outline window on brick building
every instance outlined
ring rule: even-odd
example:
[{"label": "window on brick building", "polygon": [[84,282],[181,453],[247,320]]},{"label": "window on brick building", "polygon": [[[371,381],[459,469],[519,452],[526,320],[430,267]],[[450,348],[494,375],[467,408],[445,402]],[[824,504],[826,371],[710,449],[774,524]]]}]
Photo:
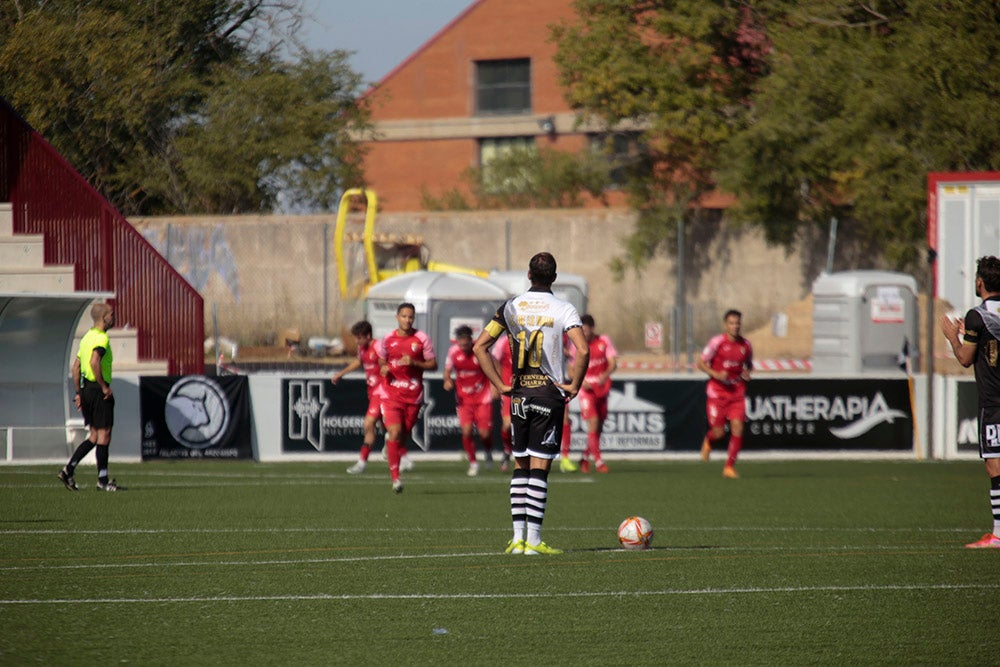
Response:
[{"label": "window on brick building", "polygon": [[506,172],[499,174],[490,169],[490,163],[502,156],[511,156],[516,153],[534,154],[538,151],[533,135],[508,137],[480,138],[479,143],[479,163],[484,190],[490,193],[496,193],[502,191],[521,191],[529,185],[530,179],[527,174],[511,173]]},{"label": "window on brick building", "polygon": [[630,174],[646,166],[646,150],[641,140],[641,133],[633,131],[622,131],[609,133],[593,134],[589,136],[590,148],[593,153],[601,155],[607,160],[609,168],[608,174],[610,187],[614,189],[620,189],[627,183]]},{"label": "window on brick building", "polygon": [[531,112],[531,101],[530,58],[516,59],[477,61],[475,65],[476,71],[476,115],[484,115],[522,114]]}]

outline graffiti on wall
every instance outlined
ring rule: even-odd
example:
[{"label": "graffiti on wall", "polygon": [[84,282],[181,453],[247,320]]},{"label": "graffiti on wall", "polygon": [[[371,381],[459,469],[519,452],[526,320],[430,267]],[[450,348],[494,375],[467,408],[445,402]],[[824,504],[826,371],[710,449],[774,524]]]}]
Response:
[{"label": "graffiti on wall", "polygon": [[142,232],[147,241],[199,292],[203,292],[213,276],[218,276],[219,280],[227,287],[237,304],[241,300],[241,282],[238,268],[222,224],[216,224],[212,228],[189,226],[177,228],[169,224],[164,230],[144,229]]}]

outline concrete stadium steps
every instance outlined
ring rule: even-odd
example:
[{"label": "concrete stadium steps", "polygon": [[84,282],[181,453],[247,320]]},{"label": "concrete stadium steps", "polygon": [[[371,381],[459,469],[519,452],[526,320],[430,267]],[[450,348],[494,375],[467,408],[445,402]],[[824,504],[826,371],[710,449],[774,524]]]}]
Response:
[{"label": "concrete stadium steps", "polygon": [[0,202],[0,237],[10,237],[14,235],[13,228],[12,204],[8,202]]},{"label": "concrete stadium steps", "polygon": [[[75,267],[71,265],[45,265],[44,260],[44,237],[40,234],[14,234],[12,207],[11,203],[0,203],[0,292],[17,293],[59,294],[75,292]],[[139,361],[137,350],[137,332],[133,329],[112,329],[109,333],[115,363],[113,372],[140,375],[166,375],[168,371],[168,361]],[[74,350],[92,323],[87,311],[79,323],[74,342]]]},{"label": "concrete stadium steps", "polygon": [[75,291],[74,267],[69,266],[16,267],[10,268],[0,263],[0,292],[33,293],[71,293]]},{"label": "concrete stadium steps", "polygon": [[0,267],[7,269],[26,267],[33,268],[44,266],[44,240],[42,235],[11,235],[9,236],[0,236]]}]

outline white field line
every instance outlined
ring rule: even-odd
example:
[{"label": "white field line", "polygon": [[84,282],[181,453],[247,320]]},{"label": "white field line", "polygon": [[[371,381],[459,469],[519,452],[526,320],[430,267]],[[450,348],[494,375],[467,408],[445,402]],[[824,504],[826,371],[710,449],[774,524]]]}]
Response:
[{"label": "white field line", "polygon": [[[401,527],[383,528],[363,526],[355,527],[254,527],[232,528],[152,528],[100,529],[0,529],[0,535],[113,535],[120,536],[154,534],[223,534],[344,533],[428,533],[503,532],[494,527],[447,526],[443,527]],[[922,534],[975,532],[982,529],[973,527],[934,528],[874,527],[766,527],[740,526],[668,526],[657,528],[657,534],[667,534],[678,531],[695,532],[798,533],[863,533]],[[603,532],[615,529],[614,525],[581,527],[546,526],[546,532]]]},{"label": "white field line", "polygon": [[397,601],[420,600],[479,600],[585,598],[628,598],[662,596],[697,596],[817,593],[884,592],[988,590],[1000,590],[1000,584],[917,584],[906,584],[839,586],[763,587],[676,589],[637,591],[586,591],[559,593],[532,593],[390,594],[321,594],[299,595],[176,597],[156,598],[95,598],[73,599],[0,599],[0,605],[144,604],[164,604],[254,602],[287,602],[382,600]]},{"label": "white field line", "polygon": [[[167,561],[168,555],[157,556],[155,560],[143,562],[56,564],[42,564],[0,566],[0,572],[90,570],[124,570],[146,568],[159,568],[232,567],[237,566],[250,567],[354,563],[370,563],[386,561],[405,561],[466,558],[497,558],[503,555],[497,551],[432,554],[403,554],[348,556],[317,558],[250,560],[215,560]],[[917,548],[925,550],[955,551],[958,547],[953,545],[935,546],[900,545],[894,546],[869,545],[865,546],[849,546],[788,548],[783,546],[761,547],[711,547],[683,547],[655,548],[650,551],[672,556],[709,553],[765,553],[798,554],[911,551]],[[583,549],[578,552],[619,555],[632,552],[619,548]],[[568,550],[565,554],[572,557],[574,550]]]}]

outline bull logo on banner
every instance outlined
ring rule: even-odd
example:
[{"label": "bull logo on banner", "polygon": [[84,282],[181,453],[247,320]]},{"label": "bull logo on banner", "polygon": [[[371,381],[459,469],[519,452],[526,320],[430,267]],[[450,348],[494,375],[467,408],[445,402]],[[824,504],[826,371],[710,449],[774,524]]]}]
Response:
[{"label": "bull logo on banner", "polygon": [[230,419],[230,407],[225,393],[219,385],[209,377],[189,376],[181,379],[175,383],[166,397],[164,417],[169,432],[177,442],[191,449],[204,449],[218,443],[228,431]]},{"label": "bull logo on banner", "polygon": [[142,459],[221,459],[252,458],[250,398],[247,378],[243,376],[213,378],[199,375],[167,377],[144,377],[140,379],[140,415],[142,426]]}]

